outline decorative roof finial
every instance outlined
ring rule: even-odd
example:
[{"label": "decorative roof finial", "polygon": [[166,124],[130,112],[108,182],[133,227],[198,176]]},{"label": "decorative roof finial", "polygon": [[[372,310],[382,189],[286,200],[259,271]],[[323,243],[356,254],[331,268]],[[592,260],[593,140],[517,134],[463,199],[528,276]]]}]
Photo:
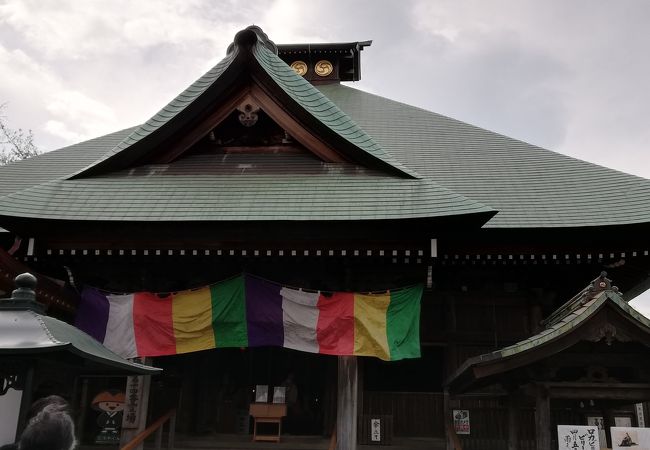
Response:
[{"label": "decorative roof finial", "polygon": [[277,55],[278,51],[276,44],[268,38],[268,37],[259,26],[252,25],[240,31],[235,35],[233,43],[228,46],[227,54],[230,54],[234,51],[235,47],[243,48],[247,50],[251,48],[258,42],[272,52]]}]

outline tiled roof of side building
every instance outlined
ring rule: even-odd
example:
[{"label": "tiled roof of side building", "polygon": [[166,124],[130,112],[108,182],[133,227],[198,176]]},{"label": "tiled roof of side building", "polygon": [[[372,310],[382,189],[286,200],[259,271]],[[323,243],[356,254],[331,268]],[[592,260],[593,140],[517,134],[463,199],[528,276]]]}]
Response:
[{"label": "tiled roof of side building", "polygon": [[[463,379],[472,372],[473,368],[516,358],[526,355],[526,359],[520,359],[519,363],[515,365],[520,367],[534,362],[544,357],[543,349],[576,333],[574,340],[567,340],[561,345],[566,349],[580,340],[584,340],[584,336],[579,334],[579,330],[602,310],[607,304],[629,321],[630,325],[641,328],[646,334],[650,334],[650,320],[645,317],[629,305],[617,288],[611,286],[610,281],[603,272],[601,276],[553,313],[542,323],[545,327],[542,331],[528,338],[498,350],[469,358],[448,378],[446,385],[456,388],[464,383]],[[505,370],[512,370],[503,368],[498,371],[489,373],[486,378],[500,377]]]},{"label": "tiled roof of side building", "polygon": [[580,227],[642,223],[650,222],[650,180],[627,174],[573,158],[483,129],[431,112],[342,85],[323,85],[317,87],[363,128],[387,152],[419,174],[468,197],[489,205],[500,212],[484,226],[490,228]]}]

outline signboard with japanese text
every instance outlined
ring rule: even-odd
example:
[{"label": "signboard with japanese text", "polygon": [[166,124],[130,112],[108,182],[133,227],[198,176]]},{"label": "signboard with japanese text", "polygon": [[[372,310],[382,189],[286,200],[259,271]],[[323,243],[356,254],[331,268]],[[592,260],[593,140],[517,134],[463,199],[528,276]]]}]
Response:
[{"label": "signboard with japanese text", "polygon": [[650,450],[650,428],[618,427],[612,427],[610,428],[612,439],[612,450],[624,450],[628,449],[641,450]]},{"label": "signboard with japanese text", "polygon": [[453,410],[453,417],[454,429],[456,434],[470,434],[470,423],[469,410]]},{"label": "signboard with japanese text", "polygon": [[599,432],[597,426],[558,425],[558,446],[560,450],[600,450]]},{"label": "signboard with japanese text", "polygon": [[371,441],[376,442],[380,442],[381,440],[381,420],[379,419],[371,419]]},{"label": "signboard with japanese text", "polygon": [[642,427],[641,428],[645,427],[645,423],[644,412],[643,403],[637,403],[636,405],[635,403],[635,408],[637,417],[637,421],[638,427]]},{"label": "signboard with japanese text", "polygon": [[144,376],[128,376],[126,386],[126,403],[124,408],[122,426],[123,429],[137,429],[140,424],[140,414],[142,401],[144,380]]},{"label": "signboard with japanese text", "polygon": [[592,426],[596,426],[598,429],[599,438],[601,447],[601,449],[607,448],[607,442],[605,429],[604,422],[604,418],[601,416],[587,416],[587,425]]}]

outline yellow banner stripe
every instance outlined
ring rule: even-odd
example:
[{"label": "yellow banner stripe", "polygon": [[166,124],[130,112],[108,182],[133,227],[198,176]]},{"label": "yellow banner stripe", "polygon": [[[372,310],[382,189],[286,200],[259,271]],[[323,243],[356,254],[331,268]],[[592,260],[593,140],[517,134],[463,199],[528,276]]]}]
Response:
[{"label": "yellow banner stripe", "polygon": [[355,294],[354,309],[354,354],[361,356],[374,356],[384,360],[390,360],[390,354],[387,336],[387,326],[386,315],[390,300],[390,294],[371,295]]},{"label": "yellow banner stripe", "polygon": [[174,333],[176,341],[176,353],[184,353],[215,348],[215,338],[212,323],[212,313],[211,292],[209,287],[199,289],[190,291],[186,291],[174,294],[172,305],[172,312]]}]

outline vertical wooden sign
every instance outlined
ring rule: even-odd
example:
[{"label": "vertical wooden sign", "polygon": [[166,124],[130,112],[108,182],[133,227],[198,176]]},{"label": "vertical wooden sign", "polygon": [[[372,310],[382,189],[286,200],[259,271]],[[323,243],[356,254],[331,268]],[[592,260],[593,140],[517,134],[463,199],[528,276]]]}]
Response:
[{"label": "vertical wooden sign", "polygon": [[137,429],[140,425],[140,419],[142,407],[144,380],[144,376],[127,376],[126,391],[126,403],[124,411],[122,427],[124,429]]}]

